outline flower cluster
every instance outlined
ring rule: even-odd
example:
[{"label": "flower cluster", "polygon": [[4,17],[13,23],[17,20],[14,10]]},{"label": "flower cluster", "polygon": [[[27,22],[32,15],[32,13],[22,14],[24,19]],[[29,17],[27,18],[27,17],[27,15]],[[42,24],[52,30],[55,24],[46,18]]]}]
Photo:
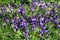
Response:
[{"label": "flower cluster", "polygon": [[[50,22],[54,23],[56,25],[57,28],[60,28],[60,22],[57,19],[59,19],[59,15],[58,15],[60,12],[59,13],[60,5],[58,5],[57,3],[54,2],[52,3],[51,2],[48,2],[48,3],[42,1],[36,1],[34,0],[32,1],[32,3],[29,3],[30,5],[29,5],[29,11],[30,11],[30,14],[33,14],[28,17],[28,16],[26,16],[27,13],[28,11],[26,9],[24,4],[20,4],[19,7],[17,8],[17,10],[9,4],[8,4],[8,7],[3,6],[1,7],[1,11],[0,11],[0,17],[2,19],[2,21],[7,23],[11,23],[11,26],[13,24],[14,27],[14,31],[19,31],[18,29],[22,28],[23,30],[26,30],[23,33],[25,35],[26,40],[28,40],[29,39],[29,29],[28,28],[29,28],[28,24],[31,24],[31,29],[35,31],[37,27],[38,28],[38,25],[40,28],[39,32],[41,36],[44,36],[46,32],[47,34],[46,36],[48,36],[48,32],[49,30],[47,30],[45,24],[48,24]],[[35,10],[37,10],[37,13],[36,13],[37,15],[34,14]],[[40,10],[44,11],[44,13],[41,12]],[[11,17],[12,19],[8,18]],[[58,9],[57,11],[56,9]],[[38,11],[37,8],[38,8]],[[8,10],[8,9],[10,9]],[[9,11],[7,12],[7,11]],[[43,15],[43,14],[45,14]],[[10,15],[12,15],[10,16]],[[3,17],[2,17],[3,16]]]}]

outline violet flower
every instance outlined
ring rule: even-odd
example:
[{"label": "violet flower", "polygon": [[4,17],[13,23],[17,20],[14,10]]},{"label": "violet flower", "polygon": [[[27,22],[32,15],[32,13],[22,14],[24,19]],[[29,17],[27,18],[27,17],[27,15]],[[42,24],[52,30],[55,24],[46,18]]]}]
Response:
[{"label": "violet flower", "polygon": [[13,10],[15,9],[11,8],[10,9],[10,13],[13,13]]},{"label": "violet flower", "polygon": [[36,16],[32,16],[34,17],[30,18],[31,22],[30,24],[32,25],[32,30],[35,30],[36,28],[37,21],[37,17]]},{"label": "violet flower", "polygon": [[20,8],[18,8],[17,13],[25,14],[26,12],[25,8],[24,7],[22,3]]},{"label": "violet flower", "polygon": [[44,29],[42,29],[39,31],[41,36],[45,36],[43,35],[49,31],[45,29]]},{"label": "violet flower", "polygon": [[15,31],[18,31],[18,27],[19,26],[15,25],[14,26]]},{"label": "violet flower", "polygon": [[45,14],[47,15],[45,16],[50,15],[50,11],[47,11]]},{"label": "violet flower", "polygon": [[58,23],[57,27],[60,28],[60,25]]},{"label": "violet flower", "polygon": [[22,20],[20,24],[21,28],[26,29],[28,28],[28,24],[26,20],[23,18],[22,19]]},{"label": "violet flower", "polygon": [[19,28],[18,24],[18,20],[15,16],[13,20],[12,21],[12,22],[14,26],[14,28],[15,30],[13,31],[18,31],[18,26]]},{"label": "violet flower", "polygon": [[39,3],[38,6],[39,7],[43,9],[47,7],[46,4],[47,3]]},{"label": "violet flower", "polygon": [[6,8],[2,7],[2,12],[5,13],[7,11]]},{"label": "violet flower", "polygon": [[8,23],[9,21],[9,19],[6,15],[3,19],[4,21]]},{"label": "violet flower", "polygon": [[8,4],[8,8],[11,8],[11,6],[12,5]]},{"label": "violet flower", "polygon": [[23,14],[21,13],[25,14],[26,10],[22,7],[23,8],[19,8],[17,11],[17,12]]},{"label": "violet flower", "polygon": [[57,8],[60,8],[60,5],[58,5]]},{"label": "violet flower", "polygon": [[35,10],[35,8],[31,7],[30,10],[32,12],[36,11]]},{"label": "violet flower", "polygon": [[50,10],[53,12],[51,13],[55,13],[55,10],[54,9]]},{"label": "violet flower", "polygon": [[24,32],[23,33],[25,36],[26,40],[29,40],[29,34],[28,36],[29,30],[27,30]]},{"label": "violet flower", "polygon": [[2,12],[0,12],[0,17],[2,14]]}]

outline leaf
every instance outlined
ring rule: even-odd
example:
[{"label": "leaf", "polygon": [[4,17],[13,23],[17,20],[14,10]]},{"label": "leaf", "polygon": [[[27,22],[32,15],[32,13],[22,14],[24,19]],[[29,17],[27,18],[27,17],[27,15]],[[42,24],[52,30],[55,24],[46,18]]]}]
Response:
[{"label": "leaf", "polygon": [[35,40],[35,36],[32,36],[32,40]]},{"label": "leaf", "polygon": [[19,35],[23,35],[21,31],[18,30],[17,33]]},{"label": "leaf", "polygon": [[51,2],[54,2],[54,0],[51,0]]}]

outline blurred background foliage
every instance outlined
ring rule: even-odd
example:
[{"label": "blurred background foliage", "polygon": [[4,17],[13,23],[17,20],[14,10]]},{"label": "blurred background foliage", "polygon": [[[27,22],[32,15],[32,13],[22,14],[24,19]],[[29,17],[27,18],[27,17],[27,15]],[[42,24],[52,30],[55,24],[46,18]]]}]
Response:
[{"label": "blurred background foliage", "polygon": [[[13,1],[17,4],[20,4],[21,1],[26,2],[28,2],[26,1],[32,2],[32,0],[0,0],[0,3],[7,4],[8,4],[12,1]],[[58,2],[59,4],[60,0],[42,0],[45,2]]]}]

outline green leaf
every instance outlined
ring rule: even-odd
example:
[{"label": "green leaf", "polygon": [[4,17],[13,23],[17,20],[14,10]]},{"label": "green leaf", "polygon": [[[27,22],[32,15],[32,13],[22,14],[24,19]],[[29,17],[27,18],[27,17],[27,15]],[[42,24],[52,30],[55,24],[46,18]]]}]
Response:
[{"label": "green leaf", "polygon": [[54,0],[51,0],[51,2],[54,2]]},{"label": "green leaf", "polygon": [[19,35],[23,35],[21,31],[18,30],[17,33]]}]

